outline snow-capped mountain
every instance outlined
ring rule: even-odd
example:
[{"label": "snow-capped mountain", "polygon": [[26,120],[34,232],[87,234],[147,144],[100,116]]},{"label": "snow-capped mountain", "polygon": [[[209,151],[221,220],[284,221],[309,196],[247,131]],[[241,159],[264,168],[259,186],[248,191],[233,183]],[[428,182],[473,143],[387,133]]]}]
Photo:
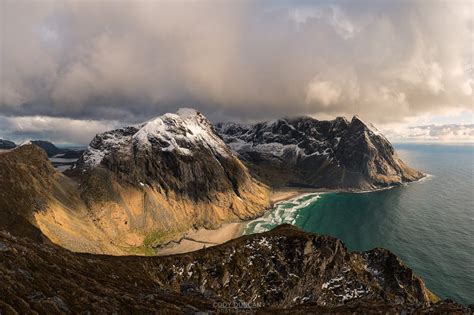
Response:
[{"label": "snow-capped mountain", "polygon": [[399,159],[390,143],[372,124],[364,122],[360,117],[354,116],[350,122],[341,116],[331,121],[320,121],[309,117],[289,118],[254,124],[220,123],[215,126],[217,131],[228,145],[244,160],[255,174],[264,181],[274,186],[289,185],[331,188],[364,189],[370,189],[396,185],[421,178],[423,174],[410,168]]},{"label": "snow-capped mountain", "polygon": [[232,153],[219,136],[215,134],[212,126],[206,118],[194,109],[183,108],[174,113],[168,113],[150,120],[142,124],[123,128],[106,132],[95,137],[83,157],[82,161],[85,168],[89,168],[94,167],[102,163],[107,164],[108,156],[119,153],[125,154],[124,149],[130,149],[130,153],[150,151],[157,153],[171,152],[181,156],[192,156],[195,150],[204,150],[216,157],[230,158]]},{"label": "snow-capped mountain", "polygon": [[133,185],[149,186],[186,195],[194,200],[207,199],[210,192],[231,190],[239,196],[241,187],[253,180],[247,170],[219,136],[215,132],[211,123],[200,113],[192,109],[183,108],[174,114],[168,113],[136,126],[132,126],[110,131],[98,135],[93,139],[88,148],[78,162],[77,168],[83,172],[100,166],[114,172],[121,180]]},{"label": "snow-capped mountain", "polygon": [[92,214],[110,230],[107,234],[116,236],[117,241],[130,237],[131,233],[138,233],[145,236],[143,242],[149,244],[165,241],[192,227],[203,227],[214,228],[225,222],[254,218],[265,211],[269,205],[269,192],[267,187],[253,178],[245,166],[219,136],[210,122],[200,113],[191,109],[181,109],[174,114],[168,113],[138,125],[126,127],[99,134],[94,138],[73,169],[65,173],[80,181],[81,196]]}]

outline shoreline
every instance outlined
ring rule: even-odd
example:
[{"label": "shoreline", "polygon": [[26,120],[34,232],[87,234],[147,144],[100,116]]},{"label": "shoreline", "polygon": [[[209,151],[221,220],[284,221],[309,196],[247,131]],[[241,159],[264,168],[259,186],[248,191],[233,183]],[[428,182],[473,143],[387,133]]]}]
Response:
[{"label": "shoreline", "polygon": [[214,230],[210,230],[202,228],[195,230],[191,230],[185,233],[179,241],[175,241],[170,244],[155,249],[155,256],[163,256],[179,254],[200,250],[201,249],[219,245],[236,238],[242,235],[245,227],[248,221],[244,221],[240,222],[226,223]]},{"label": "shoreline", "polygon": [[[217,229],[213,230],[210,230],[202,228],[195,230],[191,230],[185,233],[179,241],[176,241],[157,249],[156,248],[155,256],[162,256],[178,254],[200,250],[200,249],[219,245],[243,235],[246,226],[251,220],[238,222],[226,223]],[[294,188],[296,189],[288,189],[274,190],[270,196],[271,208],[272,208],[277,204],[300,196],[309,193],[323,192],[322,190],[314,189]]]},{"label": "shoreline", "polygon": [[[217,229],[211,230],[201,228],[184,233],[180,240],[172,242],[160,248],[156,248],[155,256],[161,256],[179,254],[195,251],[205,248],[222,244],[243,235],[246,226],[251,220],[238,222],[226,223]],[[320,194],[329,193],[365,193],[376,192],[395,188],[414,183],[420,182],[432,176],[425,173],[423,177],[415,181],[398,186],[393,186],[363,191],[355,191],[340,189],[294,188],[287,187],[282,189],[273,189],[270,198],[271,210],[278,204],[301,196],[307,194],[316,193]]]}]

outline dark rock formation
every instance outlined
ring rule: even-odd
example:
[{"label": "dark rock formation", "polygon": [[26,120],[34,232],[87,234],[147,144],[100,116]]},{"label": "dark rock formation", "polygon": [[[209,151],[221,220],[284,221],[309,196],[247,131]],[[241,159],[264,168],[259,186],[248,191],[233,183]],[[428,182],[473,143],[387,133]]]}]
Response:
[{"label": "dark rock formation", "polygon": [[48,314],[83,313],[191,313],[199,311],[230,312],[245,311],[265,314],[270,313],[302,314],[309,313],[386,313],[445,312],[470,313],[469,309],[448,301],[440,301],[426,289],[422,281],[393,254],[383,249],[377,249],[361,253],[350,253],[340,241],[331,237],[305,233],[290,226],[281,226],[272,231],[239,238],[222,245],[187,254],[164,257],[116,257],[73,253],[53,245],[39,245],[23,238],[19,238],[0,232],[0,313],[31,313],[36,312]]},{"label": "dark rock formation", "polygon": [[16,144],[14,142],[7,140],[0,139],[0,149],[6,149],[4,150],[15,148],[16,146]]},{"label": "dark rock formation", "polygon": [[409,167],[400,160],[390,142],[371,124],[363,122],[359,117],[355,116],[350,122],[341,116],[331,121],[320,121],[309,117],[285,119],[249,125],[230,123],[220,123],[216,125],[216,129],[230,147],[242,158],[257,177],[266,183],[275,186],[296,186],[322,188],[335,188],[353,190],[360,190],[380,188],[397,185],[416,180],[422,178],[423,174]]}]

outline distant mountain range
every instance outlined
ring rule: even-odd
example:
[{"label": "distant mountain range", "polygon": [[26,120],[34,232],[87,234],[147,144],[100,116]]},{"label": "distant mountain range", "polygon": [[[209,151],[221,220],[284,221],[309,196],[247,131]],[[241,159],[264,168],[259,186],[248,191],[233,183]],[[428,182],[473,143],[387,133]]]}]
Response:
[{"label": "distant mountain range", "polygon": [[[84,151],[80,149],[75,150],[71,149],[67,149],[59,148],[51,142],[43,140],[31,140],[29,142],[43,149],[47,153],[48,157],[58,157],[68,159],[76,159],[80,157]],[[13,142],[8,140],[4,140],[0,139],[0,149],[12,149],[18,146]]]},{"label": "distant mountain range", "polygon": [[[287,118],[254,124],[218,123],[214,126],[208,125],[206,128],[213,129],[250,169],[253,176],[271,187],[281,187],[286,186],[353,190],[368,190],[400,185],[420,179],[425,175],[409,167],[398,157],[392,145],[372,124],[365,122],[355,115],[350,122],[341,116],[331,121],[320,121],[309,117]],[[77,167],[87,169],[90,165],[115,163],[115,156],[125,151],[120,149],[127,145],[141,152],[143,147],[137,139],[145,133],[140,127],[131,126],[102,134],[95,137],[86,151],[57,148],[52,142],[37,140],[31,142],[46,151],[49,157],[55,157],[65,159],[79,159]],[[152,147],[153,141],[158,141],[153,145],[161,151],[177,152],[177,156],[189,154],[188,146],[191,133],[179,135],[179,130],[187,126],[176,126],[176,130],[167,134],[157,128],[155,138],[148,142],[147,146]],[[127,178],[132,182],[145,181],[146,176],[141,168],[128,165],[126,172],[123,165],[119,166],[112,166],[123,178]],[[13,149],[17,144],[7,140],[0,140],[0,149]],[[133,144],[126,141],[121,143],[126,137],[134,137]],[[52,161],[56,164],[64,162]],[[71,161],[65,165],[73,165]]]}]

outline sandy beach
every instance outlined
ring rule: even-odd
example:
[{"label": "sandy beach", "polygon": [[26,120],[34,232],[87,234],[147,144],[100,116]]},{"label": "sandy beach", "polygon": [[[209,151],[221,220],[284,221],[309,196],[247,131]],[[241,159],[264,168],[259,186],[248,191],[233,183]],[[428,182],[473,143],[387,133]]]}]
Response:
[{"label": "sandy beach", "polygon": [[[159,256],[176,254],[189,252],[198,250],[204,247],[209,247],[221,244],[238,237],[242,235],[248,221],[241,221],[243,222],[228,223],[215,230],[200,229],[196,230],[191,230],[186,233],[179,242],[174,242],[157,250],[157,255]],[[271,201],[273,204],[294,198],[302,194],[315,191],[316,190],[300,189],[283,189],[273,191],[271,197]]]},{"label": "sandy beach", "polygon": [[236,223],[232,223],[226,224],[215,230],[200,229],[188,231],[178,243],[173,243],[157,250],[157,255],[159,256],[176,254],[194,251],[207,247],[218,245],[224,243],[241,235],[246,224],[246,222],[238,222]]}]

